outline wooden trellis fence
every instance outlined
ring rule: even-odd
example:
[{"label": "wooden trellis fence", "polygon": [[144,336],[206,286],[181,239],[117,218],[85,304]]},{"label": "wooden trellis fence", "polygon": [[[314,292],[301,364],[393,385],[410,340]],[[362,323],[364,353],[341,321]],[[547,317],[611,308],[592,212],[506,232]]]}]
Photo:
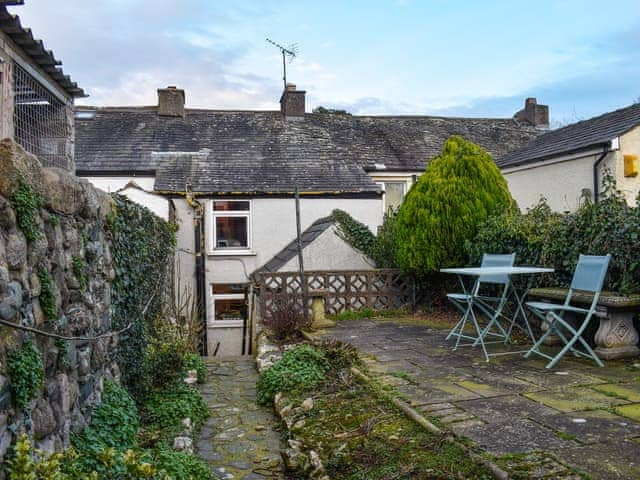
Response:
[{"label": "wooden trellis fence", "polygon": [[[314,292],[320,292],[325,298],[325,311],[330,314],[336,314],[346,310],[357,310],[368,307],[377,310],[397,308],[407,305],[411,306],[414,292],[413,282],[410,278],[403,276],[399,270],[389,269],[372,270],[326,271],[305,271],[305,277],[308,297],[314,296]],[[302,301],[303,293],[302,283],[298,272],[259,272],[254,275],[258,289],[260,310],[263,315],[268,312],[275,296],[283,294],[294,296]],[[306,305],[310,306],[309,297]]]}]

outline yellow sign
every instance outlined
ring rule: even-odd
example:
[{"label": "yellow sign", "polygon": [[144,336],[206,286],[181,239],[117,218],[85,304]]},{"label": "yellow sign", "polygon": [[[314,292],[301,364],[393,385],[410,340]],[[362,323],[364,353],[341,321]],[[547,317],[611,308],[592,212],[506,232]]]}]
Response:
[{"label": "yellow sign", "polygon": [[624,177],[634,177],[638,175],[638,155],[626,154],[622,157],[624,157]]}]

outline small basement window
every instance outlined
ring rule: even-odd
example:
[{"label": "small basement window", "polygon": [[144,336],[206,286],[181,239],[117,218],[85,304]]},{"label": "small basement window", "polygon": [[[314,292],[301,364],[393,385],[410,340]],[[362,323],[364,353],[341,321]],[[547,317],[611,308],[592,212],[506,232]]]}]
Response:
[{"label": "small basement window", "polygon": [[243,323],[246,321],[248,312],[247,301],[247,286],[243,284],[212,284],[212,288],[214,317],[215,322],[220,322]]},{"label": "small basement window", "polygon": [[229,200],[213,200],[212,223],[213,229],[210,250],[229,253],[250,251],[251,246],[251,202],[247,200],[243,201]]}]

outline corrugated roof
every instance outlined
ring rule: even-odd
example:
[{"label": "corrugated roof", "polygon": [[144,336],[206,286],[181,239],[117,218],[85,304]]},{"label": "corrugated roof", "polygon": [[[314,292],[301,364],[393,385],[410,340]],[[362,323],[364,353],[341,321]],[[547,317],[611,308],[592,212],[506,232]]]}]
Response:
[{"label": "corrugated roof", "polygon": [[640,104],[635,104],[630,106],[554,130],[539,136],[523,146],[508,153],[499,158],[496,163],[502,168],[523,165],[578,151],[605,145],[613,139],[627,132],[640,124]]},{"label": "corrugated roof", "polygon": [[[76,166],[79,175],[157,172],[156,189],[164,191],[184,191],[186,167],[199,169],[193,177],[192,187],[202,192],[291,191],[294,183],[307,190],[351,192],[373,191],[374,186],[365,172],[383,164],[385,171],[422,172],[431,158],[440,153],[443,144],[451,135],[458,134],[482,146],[496,157],[523,144],[540,133],[535,128],[523,125],[511,119],[478,119],[472,118],[348,116],[325,114],[306,114],[302,121],[286,121],[279,111],[243,111],[188,110],[185,117],[158,116],[156,107],[122,108],[94,108],[95,116],[87,118],[76,117]],[[208,159],[197,158],[163,159],[151,152],[197,152],[208,150]],[[83,107],[81,111],[86,111],[92,107]]]},{"label": "corrugated roof", "polygon": [[62,63],[55,58],[52,51],[46,49],[42,40],[34,38],[31,29],[22,26],[19,17],[11,14],[6,10],[6,6],[11,5],[21,5],[25,2],[19,1],[0,1],[0,29],[6,34],[43,70],[66,92],[73,97],[82,97],[86,96],[83,90],[65,74],[60,66]]}]

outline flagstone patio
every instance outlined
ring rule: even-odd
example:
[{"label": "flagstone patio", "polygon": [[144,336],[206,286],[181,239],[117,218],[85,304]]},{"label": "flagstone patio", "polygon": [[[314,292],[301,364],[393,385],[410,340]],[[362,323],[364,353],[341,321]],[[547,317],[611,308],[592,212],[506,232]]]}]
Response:
[{"label": "flagstone patio", "polygon": [[[340,322],[324,334],[353,344],[366,356],[370,371],[386,382],[395,386],[403,397],[433,421],[442,424],[459,436],[469,438],[488,453],[516,463],[525,464],[531,469],[528,478],[573,478],[572,466],[596,479],[640,479],[640,359],[607,362],[605,368],[567,356],[551,371],[544,368],[545,362],[534,359],[524,359],[521,353],[494,357],[487,364],[478,348],[462,347],[453,353],[443,330],[388,321],[357,320]],[[491,345],[494,352],[506,347]]]}]

